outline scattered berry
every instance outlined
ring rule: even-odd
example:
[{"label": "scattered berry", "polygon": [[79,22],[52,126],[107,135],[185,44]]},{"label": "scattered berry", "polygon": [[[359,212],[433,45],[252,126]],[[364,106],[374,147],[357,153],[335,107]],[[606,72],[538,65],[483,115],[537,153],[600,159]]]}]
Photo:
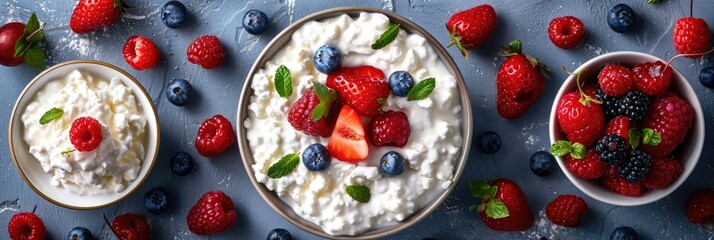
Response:
[{"label": "scattered berry", "polygon": [[699,78],[701,84],[706,87],[709,88],[714,88],[714,66],[710,66],[705,68],[701,70]]},{"label": "scattered berry", "polygon": [[522,52],[522,44],[520,40],[515,40],[504,48],[508,57],[499,68],[496,78],[497,96],[496,100],[498,113],[504,118],[509,119],[515,119],[520,117],[527,111],[529,107],[535,103],[540,96],[544,88],[545,83],[544,79],[549,73],[545,66],[538,60]]},{"label": "scattered berry", "polygon": [[0,27],[0,65],[9,66],[16,66],[24,62],[24,56],[19,56],[15,57],[15,48],[17,40],[22,36],[25,28],[25,24],[18,22],[10,22]]},{"label": "scattered berry", "polygon": [[680,165],[679,161],[670,159],[662,158],[657,158],[652,160],[650,170],[642,181],[641,181],[643,185],[649,189],[664,189],[668,187],[674,183],[678,179],[681,174],[683,170],[681,165]]},{"label": "scattered berry", "polygon": [[358,162],[366,159],[369,153],[369,148],[366,139],[365,131],[358,113],[348,105],[344,105],[341,110],[330,138],[327,147],[330,156],[337,158],[338,160],[350,162]]},{"label": "scattered berry", "polygon": [[406,161],[402,155],[395,151],[390,151],[383,155],[380,161],[380,165],[378,169],[380,174],[390,177],[398,176],[403,173],[406,163]]},{"label": "scattered berry", "polygon": [[192,88],[191,84],[187,81],[183,79],[175,79],[170,82],[166,88],[165,93],[167,100],[174,105],[178,106],[182,106],[186,105],[191,98],[192,92]]},{"label": "scattered berry", "polygon": [[637,22],[637,18],[635,12],[627,5],[621,3],[616,5],[609,11],[607,20],[609,25],[611,29],[617,32],[622,33],[628,32],[634,28]]},{"label": "scattered berry", "polygon": [[691,194],[688,198],[685,203],[684,210],[686,216],[690,222],[697,224],[714,224],[714,190],[711,188],[702,188]]},{"label": "scattered berry", "polygon": [[195,164],[194,160],[192,156],[185,152],[181,151],[176,154],[171,160],[171,169],[176,175],[180,176],[184,176],[190,173],[195,168]]},{"label": "scattered berry", "polygon": [[[520,187],[514,182],[508,179],[495,179],[488,184],[482,183],[487,188],[496,187],[496,193],[494,197],[486,193],[482,196],[478,196],[472,193],[473,197],[479,197],[483,200],[481,204],[472,206],[470,209],[478,208],[482,220],[485,225],[490,228],[497,231],[524,231],[529,229],[535,221],[533,214]],[[493,207],[506,208],[509,213],[506,215],[500,214],[500,211],[494,211]],[[500,202],[493,202],[493,200],[499,200]]]},{"label": "scattered berry", "polygon": [[310,89],[293,104],[288,112],[288,121],[293,128],[308,135],[325,137],[329,137],[332,133],[341,105],[333,103],[330,107],[330,111],[327,116],[327,118],[322,117],[316,121],[312,120],[313,111],[318,104],[320,104],[320,100],[314,89]]},{"label": "scattered berry", "polygon": [[629,118],[625,116],[617,116],[611,120],[608,124],[604,133],[604,135],[608,135],[613,134],[622,137],[625,141],[629,149],[630,146],[629,139],[629,131],[632,127]]},{"label": "scattered berry", "polygon": [[612,134],[603,136],[597,143],[596,146],[596,150],[601,159],[605,164],[612,165],[616,165],[627,161],[627,147],[626,142],[624,138],[618,135]]},{"label": "scattered berry", "polygon": [[339,97],[361,115],[372,118],[379,114],[384,101],[389,97],[390,92],[389,85],[382,71],[371,66],[360,66],[362,67],[350,68],[344,67],[328,75],[326,85],[330,88],[334,89],[339,93]]},{"label": "scattered berry", "polygon": [[8,232],[11,240],[41,240],[45,239],[46,233],[46,229],[44,224],[42,220],[38,216],[33,213],[29,212],[22,212],[13,216],[10,220],[8,224]]},{"label": "scattered berry", "polygon": [[583,24],[581,20],[573,16],[564,16],[553,19],[550,23],[548,30],[549,37],[551,41],[556,47],[564,49],[569,49],[573,48],[579,44],[584,37],[586,32]]},{"label": "scattered berry", "polygon": [[634,88],[650,96],[662,96],[669,88],[673,71],[671,67],[666,67],[665,63],[659,61],[655,62],[646,62],[635,65],[632,70],[635,74],[634,83]]},{"label": "scattered berry", "polygon": [[604,128],[604,117],[602,109],[598,104],[594,103],[590,97],[576,92],[572,92],[563,96],[560,100],[557,107],[557,119],[562,130],[566,135],[567,139],[573,142],[577,142],[587,146],[594,142],[600,135]]},{"label": "scattered berry", "polygon": [[122,52],[125,59],[128,64],[133,68],[139,70],[143,70],[151,68],[157,64],[160,58],[160,54],[158,49],[154,43],[147,37],[141,36],[136,35],[128,38],[123,48]]},{"label": "scattered berry", "polygon": [[643,128],[650,128],[661,135],[662,140],[657,146],[644,145],[640,147],[654,158],[661,158],[669,156],[680,143],[685,139],[686,135],[693,123],[694,119],[694,111],[692,107],[687,101],[676,96],[667,96],[653,100],[651,105],[642,124]]},{"label": "scattered berry", "polygon": [[630,154],[629,162],[628,160],[619,165],[619,172],[621,177],[632,183],[638,183],[646,176],[650,169],[651,163],[651,158],[648,154],[644,152],[639,149],[634,149]]},{"label": "scattered berry", "polygon": [[113,0],[80,0],[74,9],[70,19],[70,27],[73,32],[81,34],[87,33],[102,29],[111,26],[119,20],[121,13],[123,3],[121,1]]},{"label": "scattered berry", "polygon": [[303,152],[302,155],[302,160],[304,165],[308,170],[313,171],[321,171],[326,169],[330,166],[331,158],[326,148],[324,145],[317,143],[309,145]]},{"label": "scattered berry", "polygon": [[259,10],[254,9],[246,12],[242,20],[242,24],[245,30],[249,33],[253,35],[257,35],[262,33],[268,28],[269,20],[266,14]]},{"label": "scattered berry", "polygon": [[577,227],[579,224],[582,216],[586,213],[587,209],[587,205],[583,199],[577,196],[573,195],[560,195],[548,204],[546,208],[546,215],[549,220],[553,223],[559,225],[567,227]]},{"label": "scattered berry", "polygon": [[71,127],[69,134],[70,140],[73,145],[78,151],[83,152],[89,152],[94,150],[98,148],[103,139],[102,126],[97,120],[91,117],[81,117],[74,120]]},{"label": "scattered berry", "polygon": [[340,69],[342,65],[342,55],[339,49],[332,45],[324,45],[318,48],[314,55],[313,60],[315,68],[322,73],[327,74],[334,72]]},{"label": "scattered berry", "polygon": [[607,167],[600,158],[594,149],[587,150],[587,155],[582,159],[576,159],[570,155],[566,155],[565,164],[569,171],[574,175],[580,178],[587,179],[594,179],[602,176],[606,172]]},{"label": "scattered berry", "polygon": [[213,117],[205,120],[199,127],[195,141],[195,146],[199,154],[205,157],[212,157],[227,151],[232,146],[235,141],[235,136],[230,121],[221,115],[214,115]]},{"label": "scattered berry", "polygon": [[[704,19],[691,17],[687,17],[685,18],[681,18],[676,21],[673,32],[673,41],[674,47],[680,54],[694,54],[707,52],[710,48],[710,44],[712,36],[708,25]],[[686,56],[690,58],[698,58],[703,56],[701,53],[700,55]]]},{"label": "scattered berry", "polygon": [[195,234],[202,236],[216,234],[225,231],[236,223],[237,216],[232,199],[220,191],[209,191],[203,195],[191,209],[187,217],[187,222],[189,230]]},{"label": "scattered berry", "polygon": [[168,1],[162,8],[161,14],[161,18],[166,26],[173,28],[177,28],[182,26],[188,16],[187,10],[185,6],[181,2],[177,1]]},{"label": "scattered berry", "polygon": [[388,81],[391,92],[400,97],[406,97],[408,93],[412,88],[415,84],[415,81],[412,76],[408,72],[404,71],[396,71],[390,75]]},{"label": "scattered berry", "polygon": [[598,82],[604,93],[610,96],[621,96],[629,91],[633,84],[633,80],[634,76],[633,72],[626,68],[620,65],[614,64],[608,64],[599,72],[598,77]]},{"label": "scattered berry", "polygon": [[160,187],[155,187],[150,190],[145,194],[144,199],[144,204],[147,211],[154,214],[159,214],[169,208],[170,202],[170,197],[168,192],[164,188]]},{"label": "scattered berry", "polygon": [[148,223],[146,218],[143,216],[131,213],[128,213],[115,217],[111,224],[112,228],[117,235],[118,239],[135,240],[148,240],[150,235],[150,227]]},{"label": "scattered berry", "polygon": [[546,176],[554,169],[556,164],[554,156],[550,153],[546,151],[536,151],[530,158],[529,164],[531,171],[535,174],[539,176]]},{"label": "scattered berry", "polygon": [[281,228],[277,228],[272,230],[271,231],[268,235],[267,240],[292,240],[292,236],[289,231],[286,230]]},{"label": "scattered berry", "polygon": [[492,131],[486,131],[479,137],[478,146],[479,150],[484,153],[487,154],[493,154],[499,151],[501,147],[502,142],[500,137],[496,132]]},{"label": "scattered berry", "polygon": [[637,197],[643,194],[645,190],[641,183],[631,183],[626,180],[619,175],[618,167],[615,165],[611,165],[607,170],[604,175],[601,179],[601,182],[606,188],[626,196]]},{"label": "scattered berry", "polygon": [[224,50],[221,45],[220,41],[216,36],[208,35],[204,35],[191,42],[187,50],[187,55],[189,62],[199,65],[206,69],[211,69],[218,68],[222,63],[224,59]]},{"label": "scattered berry", "polygon": [[609,240],[639,240],[639,238],[635,230],[632,228],[628,226],[621,226],[617,228],[610,234]]},{"label": "scattered berry", "polygon": [[81,227],[76,227],[72,229],[71,229],[68,234],[67,236],[67,240],[95,240],[94,236],[92,234],[87,228]]},{"label": "scattered berry", "polygon": [[409,138],[411,131],[407,115],[400,111],[392,111],[390,110],[371,119],[368,127],[370,139],[373,145],[378,147],[383,145],[401,147],[405,146]]},{"label": "scattered berry", "polygon": [[628,92],[627,94],[618,100],[617,106],[619,109],[618,111],[619,115],[624,115],[628,117],[630,121],[636,123],[640,123],[644,118],[649,106],[649,98],[643,93],[637,90],[633,90]]},{"label": "scattered berry", "polygon": [[446,24],[446,28],[451,38],[451,42],[448,47],[456,45],[467,60],[468,57],[467,50],[476,49],[493,33],[497,25],[497,17],[494,9],[489,5],[484,4],[457,13],[451,16]]}]

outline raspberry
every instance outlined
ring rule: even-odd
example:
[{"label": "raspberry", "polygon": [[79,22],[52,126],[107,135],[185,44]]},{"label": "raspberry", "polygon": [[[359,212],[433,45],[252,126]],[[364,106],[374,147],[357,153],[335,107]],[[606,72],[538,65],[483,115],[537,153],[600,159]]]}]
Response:
[{"label": "raspberry", "polygon": [[671,67],[665,68],[665,63],[658,61],[656,62],[646,62],[635,65],[632,70],[634,73],[634,88],[650,96],[662,96],[669,88],[673,71]]},{"label": "raspberry", "polygon": [[683,170],[678,160],[672,160],[664,158],[659,158],[657,159],[653,159],[651,165],[650,170],[643,180],[641,181],[644,186],[650,189],[664,189],[668,187],[678,179],[681,174]]},{"label": "raspberry", "polygon": [[587,151],[587,155],[582,159],[578,159],[574,158],[570,155],[566,156],[565,163],[569,171],[574,175],[581,178],[586,179],[592,179],[597,178],[603,175],[606,171],[607,167],[600,159],[595,150],[591,149]]},{"label": "raspberry", "polygon": [[230,121],[221,115],[216,115],[211,118],[207,119],[200,125],[195,141],[195,146],[199,154],[205,157],[213,157],[226,151],[235,141],[235,136]]},{"label": "raspberry", "polygon": [[640,147],[654,158],[661,158],[669,156],[674,150],[684,139],[686,135],[693,123],[694,119],[694,112],[692,106],[685,100],[673,95],[674,96],[667,96],[654,100],[642,124],[642,128],[650,128],[661,135],[662,141],[656,146],[644,145]]},{"label": "raspberry", "polygon": [[[689,17],[685,18],[681,18],[676,21],[673,32],[673,40],[674,48],[682,54],[690,54],[703,53],[710,49],[710,43],[712,36],[706,21],[700,18]],[[703,55],[695,55],[693,56],[686,56],[692,58],[698,58]]]},{"label": "raspberry", "polygon": [[646,176],[650,169],[651,163],[651,158],[648,154],[644,152],[639,149],[635,149],[631,152],[629,160],[619,165],[619,171],[620,177],[625,178],[628,182],[633,183],[638,183]]},{"label": "raspberry", "polygon": [[95,119],[91,117],[81,117],[74,120],[69,133],[70,141],[78,151],[83,152],[89,152],[95,150],[100,144],[103,138],[102,127],[100,123]]},{"label": "raspberry", "polygon": [[624,138],[628,148],[630,147],[629,142],[629,128],[633,128],[630,123],[629,118],[628,118],[624,116],[618,116],[614,118],[608,123],[608,124],[604,133],[605,135],[614,134]]},{"label": "raspberry", "polygon": [[616,116],[620,115],[620,111],[619,102],[620,98],[611,96],[605,94],[604,90],[599,87],[598,88],[595,93],[595,98],[602,102],[602,104],[601,104],[604,114],[607,119],[611,119],[615,117]]},{"label": "raspberry", "polygon": [[160,54],[158,49],[154,43],[150,39],[143,36],[131,36],[126,42],[123,48],[122,52],[125,59],[128,64],[133,68],[139,70],[149,69],[157,64],[160,58]]},{"label": "raspberry", "polygon": [[619,114],[628,116],[629,120],[635,123],[641,123],[648,109],[649,103],[649,98],[643,93],[639,91],[634,90],[629,92],[618,101],[617,105]]},{"label": "raspberry", "polygon": [[624,179],[619,176],[619,172],[617,166],[613,165],[605,172],[603,177],[601,178],[601,182],[606,188],[626,196],[636,197],[641,195],[644,193],[645,189],[641,183],[631,183]]},{"label": "raspberry", "polygon": [[702,188],[691,194],[688,198],[685,203],[684,210],[686,216],[692,223],[699,224],[714,224],[714,190],[711,188]]},{"label": "raspberry", "polygon": [[389,111],[377,116],[371,120],[368,128],[370,139],[375,146],[380,146],[384,145],[402,147],[407,144],[410,134],[410,125],[407,116],[403,112],[397,111]]},{"label": "raspberry", "polygon": [[224,51],[219,40],[216,36],[209,35],[205,35],[198,38],[191,43],[188,47],[187,51],[187,55],[189,62],[199,65],[206,69],[211,69],[218,68],[222,63],[224,59]]},{"label": "raspberry", "polygon": [[127,213],[122,215],[118,216],[113,220],[111,225],[116,234],[119,239],[134,240],[148,240],[150,233],[150,228],[148,223],[145,217],[137,214]]},{"label": "raspberry", "polygon": [[606,95],[613,96],[620,96],[628,92],[632,86],[634,76],[633,72],[625,67],[615,64],[608,64],[602,69],[598,75],[598,82]]},{"label": "raspberry", "polygon": [[627,160],[627,146],[624,138],[620,136],[614,134],[610,134],[604,136],[597,142],[596,147],[597,152],[604,163],[610,165],[614,165],[619,164]]},{"label": "raspberry", "polygon": [[211,191],[206,193],[205,193],[191,209],[187,217],[187,224],[190,231],[200,236],[216,234],[225,231],[236,223],[237,216],[232,199],[220,191]]},{"label": "raspberry", "polygon": [[548,30],[549,37],[553,44],[557,47],[565,49],[569,49],[575,47],[581,42],[585,35],[585,29],[582,21],[575,17],[571,16],[565,16],[553,19],[550,23]]},{"label": "raspberry", "polygon": [[587,211],[587,205],[583,199],[577,196],[573,195],[560,195],[548,204],[546,208],[546,215],[549,220],[553,223],[559,225],[567,227],[576,227],[579,225],[581,218]]},{"label": "raspberry", "polygon": [[13,216],[10,220],[8,224],[8,231],[10,239],[17,240],[41,240],[45,239],[46,233],[45,225],[42,220],[38,216],[33,213],[27,212],[23,212]]},{"label": "raspberry", "polygon": [[333,129],[342,105],[336,102],[331,105],[329,113],[326,118],[321,118],[316,121],[313,121],[312,114],[315,107],[320,104],[320,100],[314,90],[311,89],[298,99],[288,111],[288,121],[293,128],[308,135],[319,136],[326,138],[332,134]]}]

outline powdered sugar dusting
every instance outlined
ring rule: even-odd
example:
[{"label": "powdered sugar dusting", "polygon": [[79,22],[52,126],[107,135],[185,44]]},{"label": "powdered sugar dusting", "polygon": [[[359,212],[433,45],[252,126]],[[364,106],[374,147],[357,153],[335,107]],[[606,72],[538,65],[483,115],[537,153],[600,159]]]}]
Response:
[{"label": "powdered sugar dusting", "polygon": [[543,122],[539,123],[532,123],[529,125],[524,126],[522,129],[521,136],[525,136],[526,138],[525,145],[526,149],[532,149],[532,147],[536,146],[540,139],[538,135],[534,130],[538,129],[544,126],[548,125],[548,122]]},{"label": "powdered sugar dusting", "polygon": [[528,230],[524,232],[526,239],[538,239],[542,237],[545,237],[549,239],[568,239],[563,237],[567,235],[568,228],[554,224],[546,218],[545,211],[541,210],[536,217],[535,224]]},{"label": "powdered sugar dusting", "polygon": [[11,201],[10,200],[0,203],[0,213],[7,211],[19,211],[20,208],[19,203],[19,198]]}]

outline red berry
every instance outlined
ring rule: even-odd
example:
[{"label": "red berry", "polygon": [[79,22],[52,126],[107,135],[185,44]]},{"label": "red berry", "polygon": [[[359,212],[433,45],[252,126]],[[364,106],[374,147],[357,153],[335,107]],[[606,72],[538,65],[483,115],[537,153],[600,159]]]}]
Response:
[{"label": "red berry", "polygon": [[359,66],[361,67],[351,68],[344,67],[328,75],[326,85],[331,88],[336,90],[343,102],[349,105],[361,115],[371,118],[379,114],[383,101],[389,97],[390,89],[388,84],[382,71],[371,66]]},{"label": "red berry", "polygon": [[33,213],[27,212],[23,212],[13,216],[10,220],[8,224],[8,232],[11,240],[44,240],[46,235],[46,231],[45,226],[42,220],[38,216]]},{"label": "red berry", "polygon": [[83,34],[99,30],[112,25],[118,21],[121,14],[121,4],[116,4],[117,0],[80,0],[74,9],[70,19],[70,27],[73,32]]},{"label": "red berry", "polygon": [[309,135],[316,136],[320,136],[326,138],[331,135],[341,107],[341,103],[333,102],[331,106],[330,111],[326,119],[321,118],[315,122],[312,118],[313,109],[321,102],[313,89],[311,89],[298,99],[288,111],[288,122],[297,130]]},{"label": "red berry", "polygon": [[604,115],[601,107],[597,104],[593,102],[589,102],[585,104],[581,102],[581,95],[577,92],[572,92],[563,96],[560,100],[557,107],[557,119],[562,130],[566,135],[567,139],[573,142],[577,142],[587,146],[593,143],[601,134],[604,128]]},{"label": "red berry", "polygon": [[150,235],[150,227],[145,217],[141,215],[130,213],[125,213],[125,214],[115,217],[111,225],[116,234],[119,239],[128,240],[148,240]]},{"label": "red berry", "polygon": [[645,145],[640,147],[654,158],[664,158],[670,155],[679,144],[683,141],[692,125],[694,120],[694,111],[692,107],[687,101],[676,96],[667,96],[653,100],[642,124],[642,128],[649,128],[660,134],[662,140],[657,146]]},{"label": "red berry", "polygon": [[[676,21],[673,32],[673,41],[674,47],[680,54],[687,54],[706,53],[710,48],[710,43],[712,36],[708,25],[705,20],[700,18],[688,17],[686,18],[681,18]],[[690,58],[698,58],[704,55],[700,54],[701,55],[686,56]]]},{"label": "red berry", "polygon": [[[531,227],[535,220],[531,210],[528,205],[526,198],[519,186],[514,182],[508,179],[497,179],[492,181],[490,185],[496,187],[497,191],[494,199],[500,200],[508,211],[508,217],[497,218],[489,217],[487,213],[490,210],[481,211],[480,214],[482,220],[485,225],[490,228],[497,231],[523,231],[527,230]],[[489,208],[488,203],[484,207]]]},{"label": "red berry", "polygon": [[683,171],[682,167],[678,161],[664,158],[657,158],[652,160],[651,166],[649,171],[643,180],[641,181],[643,185],[649,189],[664,189],[668,187],[677,180]]},{"label": "red berry", "polygon": [[627,116],[617,116],[608,122],[608,123],[603,136],[613,134],[617,135],[625,139],[627,146],[630,147],[629,138],[629,129],[634,128],[633,124],[631,124]]},{"label": "red berry", "polygon": [[607,167],[593,148],[587,151],[586,157],[582,159],[578,159],[574,158],[570,155],[566,156],[565,163],[569,171],[574,175],[580,178],[587,179],[594,179],[602,176],[606,172]]},{"label": "red berry", "polygon": [[369,126],[369,134],[371,142],[377,147],[385,145],[391,146],[402,147],[407,144],[410,134],[410,127],[407,115],[400,111],[388,111],[371,119]]},{"label": "red berry", "polygon": [[620,96],[628,92],[631,88],[633,84],[634,73],[627,68],[616,64],[608,64],[602,69],[598,75],[598,82],[605,93],[610,96]]},{"label": "red berry", "polygon": [[195,146],[199,154],[205,157],[212,157],[225,152],[232,146],[235,141],[235,136],[230,121],[221,115],[215,115],[211,118],[207,119],[200,125],[195,141]]},{"label": "red berry", "polygon": [[573,195],[560,195],[548,204],[546,208],[546,215],[549,220],[553,223],[559,225],[567,227],[577,227],[579,224],[582,216],[586,213],[587,209],[587,205],[583,199],[577,196]]},{"label": "red berry", "polygon": [[154,43],[150,39],[143,36],[133,36],[126,40],[123,50],[123,55],[128,64],[133,68],[139,70],[149,69],[157,64],[160,58],[160,54],[158,49]]},{"label": "red berry", "polygon": [[17,41],[23,34],[25,24],[18,22],[10,22],[0,27],[0,65],[9,66],[15,66],[24,63],[24,57],[23,55],[15,57],[15,45]]},{"label": "red berry", "polygon": [[103,138],[102,126],[99,121],[91,117],[81,117],[74,120],[71,127],[69,134],[70,140],[73,145],[78,151],[83,152],[87,152],[95,150],[100,144]]},{"label": "red berry", "polygon": [[625,178],[620,177],[617,165],[611,165],[607,170],[604,175],[601,179],[601,182],[606,188],[626,196],[637,197],[641,195],[645,192],[645,189],[641,183],[632,183],[628,182]]},{"label": "red berry", "polygon": [[457,13],[451,16],[451,17],[446,24],[446,28],[450,35],[452,40],[449,46],[456,45],[462,53],[464,57],[467,57],[467,50],[475,49],[481,45],[494,31],[497,25],[497,17],[494,9],[489,5],[483,4]]},{"label": "red berry", "polygon": [[665,63],[659,61],[655,62],[648,62],[637,64],[632,70],[634,73],[634,88],[639,91],[651,96],[662,96],[669,88],[671,82],[672,72],[672,68],[670,67],[665,68]]},{"label": "red berry", "polygon": [[588,85],[583,87],[583,92],[588,96],[593,99],[597,99],[596,95],[597,89],[598,91],[598,86],[596,85]]},{"label": "red berry", "polygon": [[586,32],[582,21],[577,18],[573,16],[564,16],[553,19],[550,23],[548,30],[549,37],[552,42],[556,47],[564,49],[570,49],[576,46],[581,42],[584,37]]},{"label": "red berry", "polygon": [[496,78],[497,96],[496,100],[498,113],[504,118],[509,119],[515,119],[520,117],[527,111],[529,107],[535,103],[541,94],[544,88],[544,75],[547,71],[540,62],[527,55],[523,54],[520,45],[520,41],[517,40],[512,43],[519,43],[515,45],[510,45],[506,48],[508,53],[515,53],[515,55],[508,57],[499,68]]},{"label": "red berry", "polygon": [[204,35],[191,42],[187,50],[187,55],[189,62],[199,65],[206,69],[211,69],[218,68],[222,63],[224,59],[224,50],[219,40],[216,36],[208,35]]},{"label": "red berry", "polygon": [[189,230],[195,234],[200,236],[216,234],[224,231],[228,229],[236,223],[237,215],[231,198],[220,191],[211,191],[204,194],[191,209],[187,217],[187,223]]},{"label": "red berry", "polygon": [[333,131],[328,143],[327,148],[329,155],[342,161],[353,162],[358,162],[366,159],[369,153],[369,148],[367,142],[364,128],[360,118],[356,111],[348,105],[344,105],[340,112]]},{"label": "red berry", "polygon": [[685,203],[684,209],[686,217],[693,223],[698,224],[714,224],[714,190],[711,188],[702,188],[691,194],[688,198]]}]

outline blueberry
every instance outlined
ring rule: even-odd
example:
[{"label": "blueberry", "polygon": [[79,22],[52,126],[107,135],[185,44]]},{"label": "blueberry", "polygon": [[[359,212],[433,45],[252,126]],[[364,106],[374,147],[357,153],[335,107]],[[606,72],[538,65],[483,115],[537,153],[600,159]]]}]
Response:
[{"label": "blueberry", "polygon": [[67,240],[92,240],[96,239],[94,237],[88,229],[83,227],[76,227],[72,229],[71,229],[68,234],[67,236]]},{"label": "blueberry", "polygon": [[390,151],[383,155],[380,162],[379,171],[382,174],[389,177],[397,176],[403,173],[405,165],[406,165],[406,161],[402,155],[394,151]]},{"label": "blueberry", "polygon": [[175,1],[169,1],[164,5],[162,9],[161,18],[167,27],[174,28],[180,27],[184,23],[187,16],[187,10],[185,6],[181,2]]},{"label": "blueberry", "polygon": [[536,175],[541,176],[545,176],[549,174],[554,168],[556,163],[554,156],[550,153],[546,151],[537,151],[531,156],[530,161],[530,168]]},{"label": "blueberry", "polygon": [[167,209],[170,203],[170,198],[168,192],[164,189],[160,187],[155,187],[147,192],[144,197],[144,202],[146,210],[151,213],[155,214],[159,214]]},{"label": "blueberry", "polygon": [[175,174],[180,176],[184,176],[188,174],[194,169],[195,165],[194,160],[192,156],[185,152],[179,152],[172,158],[171,163],[171,169]]},{"label": "blueberry", "polygon": [[626,226],[621,226],[617,228],[611,233],[609,240],[638,240],[639,238],[636,232],[633,228]]},{"label": "blueberry", "polygon": [[699,79],[702,85],[708,88],[714,88],[714,66],[703,68],[700,73]]},{"label": "blueberry", "polygon": [[273,229],[269,234],[268,233],[267,240],[292,240],[292,237],[289,231],[279,228],[275,228],[277,229]]},{"label": "blueberry", "polygon": [[501,139],[499,135],[495,132],[493,131],[487,131],[482,134],[479,139],[478,146],[478,147],[483,153],[488,154],[493,154],[499,151],[499,150],[501,146]]},{"label": "blueberry", "polygon": [[342,55],[338,48],[334,46],[330,45],[324,45],[317,49],[313,57],[315,68],[319,71],[326,74],[339,70],[342,65]]},{"label": "blueberry", "polygon": [[398,96],[403,97],[407,96],[407,93],[411,90],[415,83],[414,79],[408,72],[404,71],[396,71],[390,75],[388,80],[389,86],[391,90],[394,94]]},{"label": "blueberry", "polygon": [[308,170],[315,171],[320,171],[326,169],[330,164],[331,158],[325,146],[321,144],[317,143],[308,146],[302,153],[302,160],[305,166]]},{"label": "blueberry", "polygon": [[246,12],[243,18],[242,24],[245,30],[250,34],[255,35],[263,33],[267,28],[269,21],[267,15],[261,11],[253,9]]},{"label": "blueberry", "polygon": [[624,4],[617,4],[609,11],[607,21],[611,29],[617,32],[622,33],[628,32],[634,28],[636,23],[636,16],[634,12],[628,5]]},{"label": "blueberry", "polygon": [[169,102],[177,106],[183,106],[187,104],[191,97],[192,92],[192,88],[190,83],[183,79],[175,79],[170,82],[165,91],[165,94]]}]

